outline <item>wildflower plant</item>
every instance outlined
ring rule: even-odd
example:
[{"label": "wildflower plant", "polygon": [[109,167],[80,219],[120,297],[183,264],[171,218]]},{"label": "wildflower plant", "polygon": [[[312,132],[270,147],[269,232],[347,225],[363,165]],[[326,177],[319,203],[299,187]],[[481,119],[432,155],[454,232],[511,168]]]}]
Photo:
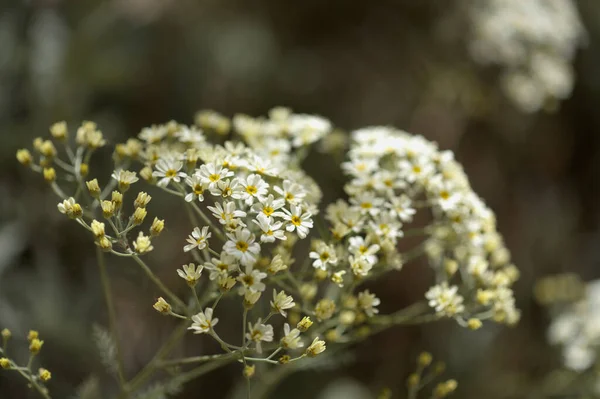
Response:
[{"label": "wildflower plant", "polygon": [[[464,172],[450,151],[440,151],[433,142],[391,127],[369,127],[353,132],[342,169],[348,177],[344,198],[327,205],[321,203],[322,193],[317,183],[300,168],[312,146],[335,152],[345,145],[328,120],[319,116],[296,114],[285,108],[274,108],[266,119],[237,114],[232,120],[211,110],[198,113],[195,127],[172,122],[143,129],[137,137],[115,146],[112,178],[103,188],[88,166],[93,152],[107,143],[94,122],[83,122],[71,141],[64,121],[51,126],[51,139],[35,139],[33,153],[20,149],[16,155],[20,163],[41,174],[60,199],[58,210],[87,230],[95,244],[114,338],[116,334],[115,311],[104,261],[105,254],[132,259],[163,294],[153,305],[161,315],[182,319],[182,325],[138,376],[126,377],[121,359],[118,365],[120,393],[125,397],[142,389],[159,368],[176,370],[168,384],[180,385],[213,369],[236,362],[243,366],[243,374],[249,384],[258,364],[289,367],[313,360],[394,325],[422,323],[448,318],[467,328],[477,329],[486,321],[513,324],[519,319],[511,287],[519,275],[497,230],[495,215],[473,191]],[[167,223],[152,210],[151,196],[139,186],[155,186],[173,199],[173,210],[184,209],[190,221],[189,236],[176,250],[188,257],[188,264],[170,266],[189,289],[189,297],[178,296],[154,274],[149,259]],[[397,271],[418,258],[427,259],[436,278],[421,300],[392,314],[381,314],[378,295],[365,288],[365,283]],[[222,349],[221,353],[167,360],[170,349],[186,329],[193,334],[210,336]],[[222,307],[225,300],[241,309],[238,341],[229,342],[221,337],[219,320],[233,317]],[[178,368],[193,364],[200,365],[186,372]]]}]

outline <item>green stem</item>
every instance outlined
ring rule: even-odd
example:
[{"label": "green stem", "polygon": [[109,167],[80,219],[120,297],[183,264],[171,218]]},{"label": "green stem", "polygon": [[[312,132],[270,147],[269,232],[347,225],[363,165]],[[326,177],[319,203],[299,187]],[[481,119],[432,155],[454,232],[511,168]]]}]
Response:
[{"label": "green stem", "polygon": [[104,254],[101,249],[97,246],[96,251],[97,260],[99,268],[102,286],[106,302],[109,319],[109,327],[113,340],[115,343],[117,362],[117,372],[121,388],[125,387],[124,366],[120,341],[118,336],[117,323],[117,319],[113,299],[111,287],[104,259]]},{"label": "green stem", "polygon": [[169,298],[171,300],[175,303],[182,309],[186,309],[186,306],[183,301],[178,298],[171,290],[164,285],[160,279],[156,276],[145,262],[136,254],[132,254],[132,258],[140,265],[142,269],[150,279],[154,282],[157,287],[163,291]]}]

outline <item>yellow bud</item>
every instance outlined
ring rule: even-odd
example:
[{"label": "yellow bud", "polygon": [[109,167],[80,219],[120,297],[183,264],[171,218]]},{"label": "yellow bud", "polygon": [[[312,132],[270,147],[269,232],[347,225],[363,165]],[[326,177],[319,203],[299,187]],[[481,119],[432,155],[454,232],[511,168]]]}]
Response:
[{"label": "yellow bud", "polygon": [[98,220],[93,220],[90,226],[95,237],[97,238],[101,238],[105,236],[105,224],[97,221]]},{"label": "yellow bud", "polygon": [[93,198],[98,198],[101,192],[97,179],[93,179],[93,180],[88,181],[87,180],[86,185],[90,194]]},{"label": "yellow bud", "polygon": [[474,330],[476,330],[482,327],[482,323],[481,320],[474,318],[472,318],[468,320],[467,324],[469,329]]},{"label": "yellow bud", "polygon": [[134,207],[137,208],[145,208],[152,198],[151,196],[144,192],[139,192],[134,203]]},{"label": "yellow bud", "polygon": [[56,172],[54,168],[50,167],[48,168],[44,168],[43,173],[44,179],[49,183],[53,183],[56,179]]},{"label": "yellow bud", "polygon": [[11,361],[7,358],[3,357],[4,358],[0,358],[0,367],[4,369],[8,369],[11,367],[10,362]]},{"label": "yellow bud", "polygon": [[121,208],[123,201],[123,194],[117,191],[113,191],[111,197],[111,199],[115,206],[115,210],[119,210]]},{"label": "yellow bud", "polygon": [[316,269],[314,273],[315,280],[319,281],[323,281],[324,280],[328,277],[328,273],[326,270],[320,269]]},{"label": "yellow bud", "polygon": [[65,121],[60,121],[50,126],[50,132],[53,138],[63,141],[66,139],[68,134],[67,125]]},{"label": "yellow bud", "polygon": [[426,367],[430,365],[433,359],[431,353],[427,352],[423,352],[419,355],[418,359],[418,363],[420,367]]},{"label": "yellow bud", "polygon": [[41,152],[41,148],[44,141],[41,137],[35,137],[33,141],[33,147],[35,151],[40,152]]},{"label": "yellow bud", "polygon": [[304,332],[308,330],[313,324],[313,323],[310,318],[311,317],[305,316],[299,321],[297,325],[297,329],[302,332]]},{"label": "yellow bud", "polygon": [[17,159],[21,164],[25,166],[29,166],[32,162],[33,159],[31,153],[26,149],[21,149],[17,151],[16,155]]},{"label": "yellow bud", "polygon": [[319,320],[325,320],[330,319],[333,315],[336,309],[335,302],[328,298],[324,298],[317,303],[315,307],[315,314]]},{"label": "yellow bud", "polygon": [[43,142],[39,148],[40,153],[44,156],[48,158],[53,158],[57,153],[56,149],[53,143],[49,140],[47,140]]},{"label": "yellow bud", "polygon": [[251,378],[254,376],[256,367],[253,365],[251,366],[247,365],[244,367],[243,374],[245,378]]},{"label": "yellow bud", "polygon": [[80,176],[84,177],[88,175],[89,171],[89,165],[85,163],[82,163],[80,166],[80,171],[79,169]]},{"label": "yellow bud", "polygon": [[11,331],[7,328],[4,328],[0,333],[2,337],[5,341],[10,339],[12,335]]},{"label": "yellow bud", "polygon": [[168,315],[170,314],[172,310],[171,306],[164,298],[160,297],[159,297],[156,302],[153,306],[153,308],[159,312],[164,315]]},{"label": "yellow bud", "polygon": [[415,373],[411,373],[413,374],[410,374],[407,380],[407,386],[411,388],[414,387],[416,387],[420,382],[420,378],[419,374]]},{"label": "yellow bud", "polygon": [[112,242],[106,236],[102,236],[104,237],[99,238],[97,242],[98,246],[103,250],[107,252],[111,250],[112,248]]},{"label": "yellow bud", "polygon": [[478,303],[485,306],[489,304],[493,298],[495,296],[494,295],[493,291],[479,289],[477,292],[477,299]]},{"label": "yellow bud", "polygon": [[101,206],[103,213],[104,218],[108,219],[112,217],[114,215],[115,211],[115,205],[112,201],[104,200],[102,201],[101,202]]},{"label": "yellow bud", "polygon": [[51,378],[51,374],[47,369],[41,368],[40,368],[38,372],[38,374],[40,378],[43,382],[46,382],[50,380]]},{"label": "yellow bud", "polygon": [[355,322],[356,318],[356,312],[352,310],[345,310],[340,313],[339,318],[340,323],[347,326],[351,325]]},{"label": "yellow bud", "polygon": [[339,332],[335,329],[331,329],[325,332],[325,339],[330,342],[335,342],[339,341],[340,337],[340,336]]},{"label": "yellow bud", "polygon": [[282,355],[278,360],[279,363],[282,364],[288,364],[291,359],[292,358],[288,355]]},{"label": "yellow bud", "polygon": [[34,330],[30,330],[27,337],[28,341],[30,342],[34,339],[35,339],[39,338],[39,334],[38,331]]},{"label": "yellow bud", "polygon": [[454,260],[448,259],[444,262],[444,266],[446,273],[450,276],[452,276],[457,272],[458,268],[458,263]]},{"label": "yellow bud", "polygon": [[38,338],[34,338],[30,343],[29,350],[31,354],[35,355],[39,353],[43,345],[44,341],[39,340]]},{"label": "yellow bud", "polygon": [[[150,235],[154,237],[159,236],[164,229],[165,224],[164,220],[160,220],[156,216],[150,228]],[[140,209],[142,208],[137,208]]]},{"label": "yellow bud", "polygon": [[132,220],[135,225],[140,225],[144,220],[147,214],[147,212],[145,208],[137,208],[132,216]]},{"label": "yellow bud", "polygon": [[140,176],[146,181],[151,184],[153,184],[157,181],[153,175],[153,171],[151,167],[146,166],[139,172]]}]

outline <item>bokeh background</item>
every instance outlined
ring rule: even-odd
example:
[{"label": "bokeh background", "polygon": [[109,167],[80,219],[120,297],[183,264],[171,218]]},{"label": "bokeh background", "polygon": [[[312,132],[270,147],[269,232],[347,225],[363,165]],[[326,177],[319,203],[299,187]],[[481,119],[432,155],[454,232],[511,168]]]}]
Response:
[{"label": "bokeh background", "polygon": [[[446,376],[459,380],[458,398],[536,398],[549,372],[559,366],[559,355],[544,342],[549,317],[533,298],[532,287],[540,277],[567,271],[577,272],[586,280],[600,277],[600,135],[600,70],[600,3],[593,0],[574,1],[587,32],[572,61],[575,87],[566,101],[549,101],[539,112],[524,112],[501,89],[502,66],[477,64],[468,49],[473,36],[470,10],[477,1],[403,0],[360,1],[196,0],[109,0],[105,1],[5,0],[0,3],[0,328],[9,327],[17,337],[12,345],[17,357],[26,357],[24,338],[30,327],[40,331],[45,341],[42,363],[54,373],[49,386],[55,398],[72,398],[79,386],[111,384],[93,340],[94,324],[107,325],[92,243],[56,211],[56,199],[41,180],[15,162],[15,150],[30,146],[34,136],[46,135],[51,122],[65,119],[74,127],[83,120],[95,120],[112,144],[137,134],[143,126],[174,120],[192,124],[195,111],[209,107],[230,116],[238,112],[261,116],[274,106],[285,105],[296,111],[324,115],[345,131],[372,124],[393,125],[438,142],[440,147],[453,150],[469,176],[473,187],[497,213],[500,229],[523,276],[517,286],[517,301],[523,313],[521,323],[515,328],[488,326],[475,334],[448,322],[422,327],[398,327],[359,344],[333,366],[304,371],[283,380],[267,398],[372,398],[385,386],[398,398],[405,397],[405,378],[414,369],[415,357],[424,348],[448,364]],[[128,373],[133,374],[146,363],[173,326],[150,307],[157,294],[135,270],[117,259],[110,264]],[[426,265],[416,263],[371,288],[382,299],[384,311],[392,311],[422,297],[430,279]],[[188,228],[182,215],[169,219],[169,230],[157,246],[153,261],[162,277],[174,288],[178,283],[174,271],[185,259],[173,259],[171,248],[179,248]],[[232,366],[186,386],[177,398],[236,397],[240,368]],[[334,160],[316,154],[306,165],[330,199],[341,195],[343,180]],[[32,398],[22,381],[7,373],[0,373],[0,398]],[[213,348],[201,346],[192,339],[176,350],[190,354],[210,353]],[[110,172],[110,149],[99,152],[92,167]],[[152,206],[166,214],[170,205],[156,196]]]}]

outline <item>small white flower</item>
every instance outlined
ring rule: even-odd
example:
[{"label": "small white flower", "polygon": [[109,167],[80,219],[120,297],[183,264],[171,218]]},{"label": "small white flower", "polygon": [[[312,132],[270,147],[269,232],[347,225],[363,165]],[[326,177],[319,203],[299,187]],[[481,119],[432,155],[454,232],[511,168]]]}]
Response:
[{"label": "small white flower", "polygon": [[349,259],[350,267],[352,272],[355,276],[364,277],[368,275],[373,266],[373,264],[363,257],[359,257],[349,256],[348,259]]},{"label": "small white flower", "polygon": [[278,293],[274,288],[273,293],[273,301],[270,302],[271,308],[273,312],[280,313],[282,316],[287,317],[287,313],[285,310],[293,308],[295,305],[294,300],[292,296],[286,294],[283,290]]},{"label": "small white flower", "polygon": [[256,213],[262,213],[266,216],[271,217],[271,216],[275,217],[276,216],[280,217],[284,215],[281,211],[277,211],[285,205],[285,200],[281,198],[275,199],[273,195],[270,194],[266,197],[260,198],[258,203],[255,203],[252,207],[252,211]]},{"label": "small white flower", "polygon": [[195,334],[207,333],[218,323],[219,319],[217,318],[212,319],[213,313],[213,308],[206,308],[205,310],[200,312],[192,317],[193,324],[187,329],[194,330]]},{"label": "small white flower", "polygon": [[323,352],[326,350],[326,345],[325,341],[320,340],[319,337],[316,337],[311,344],[305,351],[306,355],[310,357],[314,357]]},{"label": "small white flower", "polygon": [[269,185],[257,174],[250,174],[247,178],[240,181],[242,188],[242,198],[248,206],[252,205],[256,199],[260,200],[262,198],[266,195]]},{"label": "small white flower", "polygon": [[375,294],[370,293],[368,289],[364,291],[359,293],[358,296],[358,305],[368,316],[372,316],[380,311],[376,308],[380,303],[380,299],[375,296]]},{"label": "small white flower", "polygon": [[200,177],[203,182],[209,185],[209,189],[215,187],[218,182],[225,178],[233,176],[235,172],[233,172],[219,164],[215,163],[210,163],[201,165],[198,171]]},{"label": "small white flower", "polygon": [[111,176],[114,179],[118,182],[119,188],[122,192],[126,191],[130,185],[140,180],[136,175],[136,172],[125,170],[119,170],[113,172]]},{"label": "small white flower", "polygon": [[138,254],[144,254],[153,250],[154,249],[152,245],[151,246],[151,241],[150,237],[144,235],[143,232],[139,232],[139,234],[135,241],[133,243],[134,248]]},{"label": "small white flower", "polygon": [[300,332],[297,328],[291,329],[289,324],[285,322],[284,327],[284,335],[280,342],[282,347],[288,349],[295,349],[300,348],[304,346],[300,338]]},{"label": "small white flower", "polygon": [[463,297],[457,293],[458,289],[458,286],[448,286],[447,281],[429,288],[425,296],[429,301],[429,306],[435,309],[438,314],[451,317],[464,311]]},{"label": "small white flower", "polygon": [[254,292],[261,292],[265,290],[266,286],[262,281],[263,279],[267,277],[267,274],[256,269],[245,273],[241,273],[238,277],[238,281],[240,281],[243,286],[240,291],[241,294],[245,294],[247,291]]},{"label": "small white flower", "polygon": [[186,184],[191,188],[191,192],[185,196],[185,201],[191,202],[197,199],[201,202],[204,201],[204,191],[208,188],[208,184],[203,182],[201,178],[196,174],[185,179]]},{"label": "small white flower", "polygon": [[157,170],[153,172],[153,176],[161,179],[156,183],[160,187],[165,187],[172,181],[178,183],[187,176],[184,172],[180,172],[184,164],[180,161],[171,159],[160,158],[155,166]]},{"label": "small white flower", "polygon": [[204,267],[210,271],[209,279],[214,280],[221,276],[228,276],[230,271],[231,272],[237,269],[237,265],[235,257],[232,256],[223,251],[220,255],[220,258],[211,258],[211,262],[204,263]]},{"label": "small white flower", "polygon": [[233,256],[240,261],[241,264],[245,266],[251,266],[255,263],[260,251],[260,245],[255,242],[255,236],[247,228],[239,228],[232,234],[227,234],[229,240],[224,244],[223,248],[226,253]]},{"label": "small white flower", "polygon": [[306,197],[306,192],[300,185],[289,180],[284,180],[282,188],[275,185],[274,190],[290,204],[297,204],[301,201]]},{"label": "small white flower", "polygon": [[275,222],[272,217],[265,216],[263,213],[259,213],[256,219],[253,219],[252,222],[259,226],[263,233],[260,238],[261,242],[273,242],[277,239],[282,240],[286,240],[285,232],[281,230],[283,222],[279,221]]},{"label": "small white flower", "polygon": [[186,281],[188,285],[192,287],[196,285],[201,276],[204,267],[201,265],[196,266],[193,262],[189,264],[182,265],[182,269],[177,270],[178,275]]},{"label": "small white flower", "polygon": [[219,220],[220,224],[225,225],[229,224],[232,220],[245,217],[247,213],[241,210],[236,210],[236,205],[234,201],[223,202],[223,206],[221,203],[215,203],[214,207],[209,206],[207,207],[218,220]]},{"label": "small white flower", "polygon": [[243,187],[239,184],[239,180],[236,178],[232,179],[226,179],[220,180],[214,185],[210,189],[210,193],[214,196],[219,196],[225,198],[241,199],[243,196]]},{"label": "small white flower", "polygon": [[369,263],[374,264],[377,262],[377,257],[375,254],[379,251],[380,247],[378,244],[370,244],[361,236],[353,236],[348,239],[349,246],[348,251],[356,257],[361,257],[368,261]]},{"label": "small white flower", "polygon": [[269,325],[262,324],[262,319],[259,318],[253,326],[250,322],[249,325],[249,332],[246,333],[246,337],[247,339],[256,343],[256,349],[258,353],[262,353],[261,341],[268,342],[273,342],[273,326]]},{"label": "small white flower", "polygon": [[184,247],[184,251],[188,252],[196,248],[201,250],[207,247],[207,240],[211,237],[211,233],[208,226],[204,226],[201,231],[199,227],[195,227],[191,235],[186,239],[189,244]]},{"label": "small white flower", "polygon": [[322,241],[318,241],[316,245],[315,251],[310,252],[308,256],[312,259],[315,259],[313,263],[313,267],[320,269],[325,270],[328,264],[332,264],[333,265],[337,264],[337,256],[334,248],[328,245]]},{"label": "small white flower", "polygon": [[291,205],[291,211],[285,209],[283,210],[285,214],[283,216],[284,219],[289,222],[286,227],[287,231],[291,232],[295,230],[300,238],[305,238],[308,234],[309,230],[313,227],[312,215],[308,212],[302,213],[302,207],[295,205]]}]

